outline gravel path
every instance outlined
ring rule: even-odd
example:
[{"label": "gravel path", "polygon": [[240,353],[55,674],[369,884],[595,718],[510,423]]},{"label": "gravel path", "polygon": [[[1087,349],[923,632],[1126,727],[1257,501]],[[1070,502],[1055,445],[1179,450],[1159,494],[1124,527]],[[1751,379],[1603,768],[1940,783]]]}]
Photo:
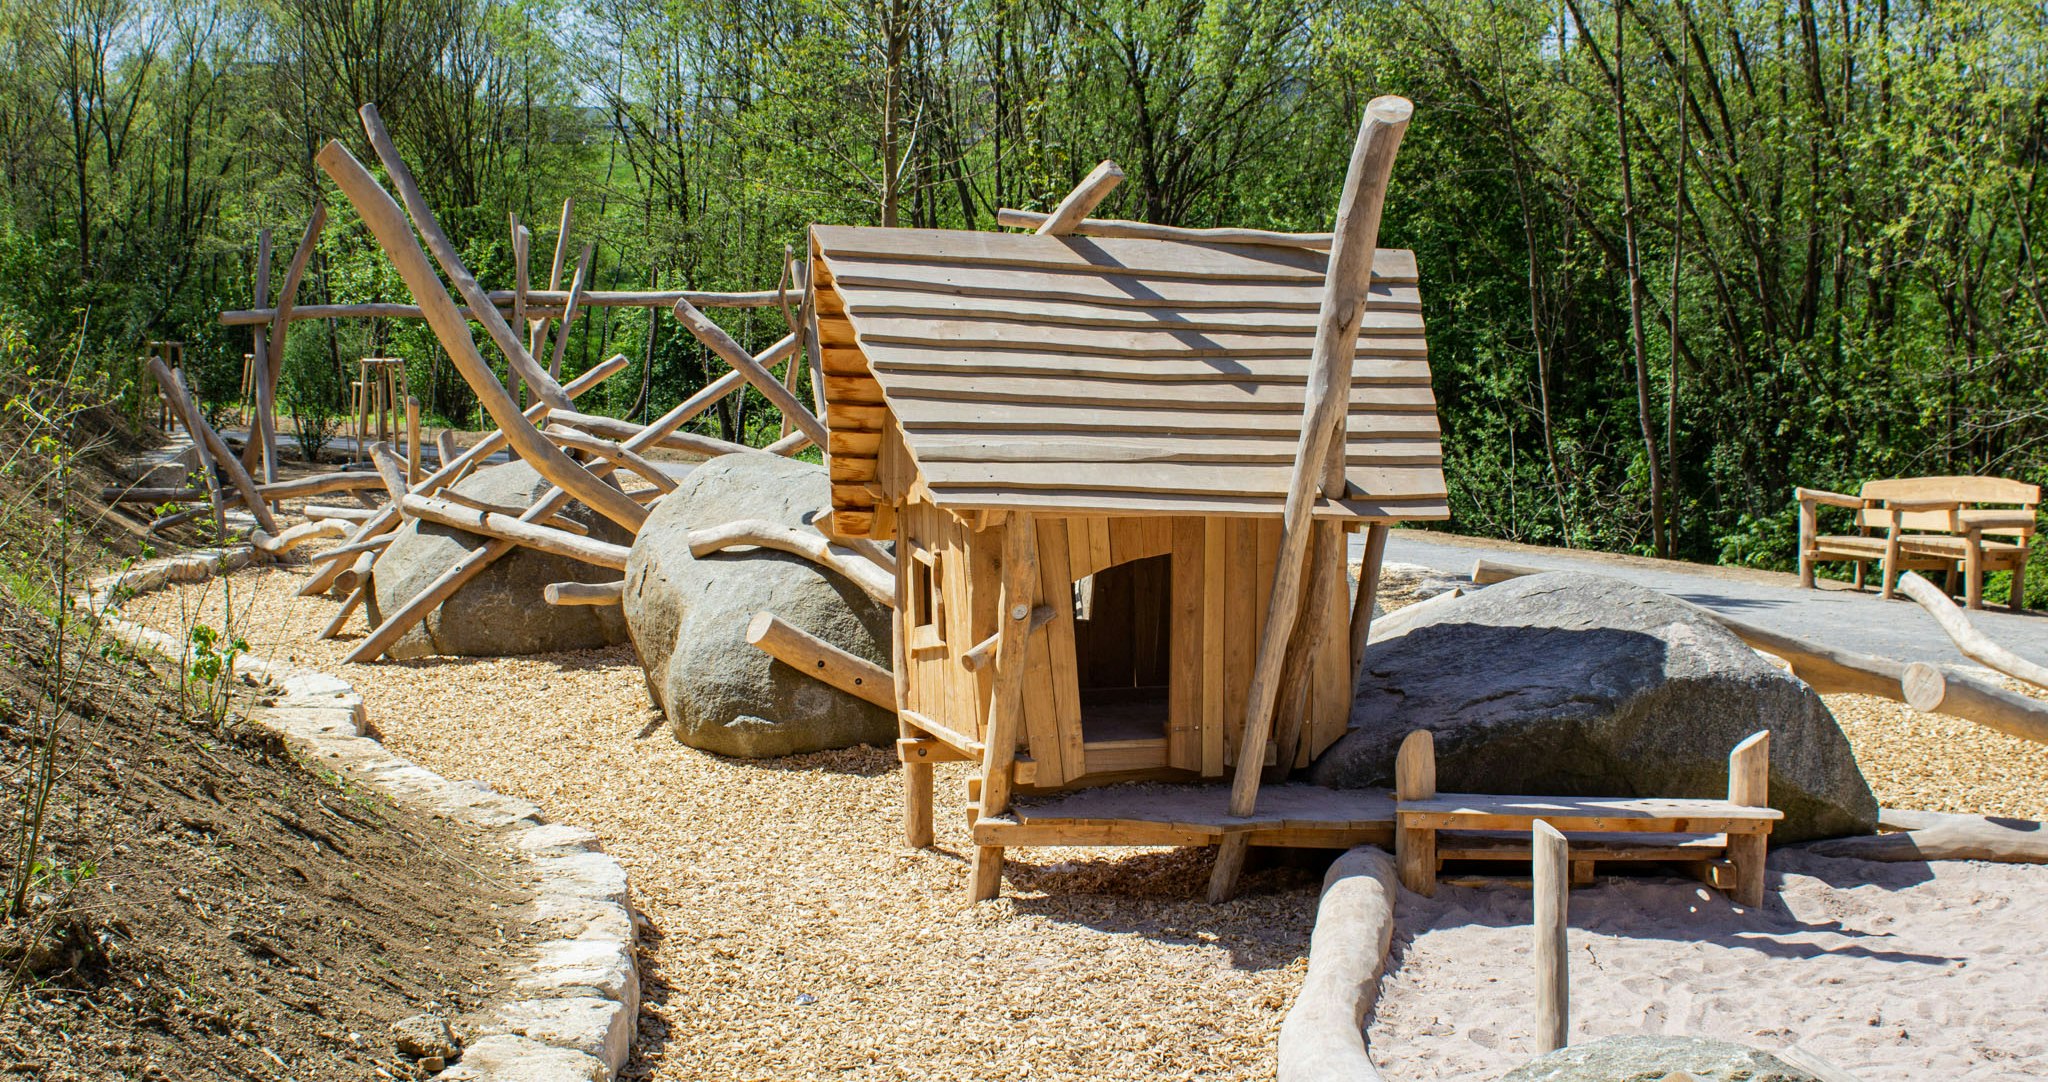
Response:
[{"label": "gravel path", "polygon": [[[963,903],[969,845],[960,810],[964,765],[941,765],[937,848],[918,852],[901,843],[894,755],[870,748],[758,763],[721,758],[675,744],[647,704],[643,677],[629,648],[507,659],[442,659],[360,666],[341,663],[362,625],[335,643],[315,639],[336,603],[292,597],[304,574],[275,568],[134,600],[129,618],[172,629],[200,620],[220,626],[224,597],[255,651],[334,671],[357,686],[390,747],[453,779],[476,778],[595,830],[632,873],[636,902],[653,924],[643,944],[646,1009],[630,1079],[1270,1079],[1278,1026],[1303,974],[1319,870],[1280,866],[1247,874],[1245,895],[1220,908],[1199,902],[1210,862],[1202,850],[1012,849],[1003,900],[974,908]],[[1882,802],[1896,806],[2045,817],[2048,802],[2048,749],[1878,699],[1828,696]]]}]

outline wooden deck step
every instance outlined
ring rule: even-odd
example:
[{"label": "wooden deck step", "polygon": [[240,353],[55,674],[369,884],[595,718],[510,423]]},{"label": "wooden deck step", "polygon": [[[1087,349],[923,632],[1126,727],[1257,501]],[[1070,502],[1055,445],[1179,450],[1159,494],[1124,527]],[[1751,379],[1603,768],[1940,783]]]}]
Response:
[{"label": "wooden deck step", "polygon": [[1561,831],[1768,834],[1771,824],[1783,818],[1783,813],[1770,807],[1747,806],[1714,799],[1619,798],[1582,798],[1520,795],[1440,794],[1432,798],[1400,801],[1397,811],[1403,827],[1418,829],[1473,829],[1522,830],[1542,819]]},{"label": "wooden deck step", "polygon": [[1031,846],[1200,846],[1217,844],[1227,833],[1246,833],[1249,844],[1307,848],[1348,848],[1363,844],[1391,845],[1395,801],[1386,790],[1339,790],[1304,784],[1268,786],[1260,791],[1255,814],[1239,818],[1228,814],[1229,786],[1132,784],[1080,790],[1043,799],[1019,798],[1005,815],[980,818],[972,828],[976,845]]},{"label": "wooden deck step", "polygon": [[[1570,856],[1575,861],[1660,861],[1689,862],[1721,859],[1727,847],[1726,834],[1678,834],[1613,832],[1569,834]],[[1526,831],[1451,831],[1438,834],[1437,851],[1438,860],[1484,860],[1525,861],[1531,859],[1531,838]]]}]

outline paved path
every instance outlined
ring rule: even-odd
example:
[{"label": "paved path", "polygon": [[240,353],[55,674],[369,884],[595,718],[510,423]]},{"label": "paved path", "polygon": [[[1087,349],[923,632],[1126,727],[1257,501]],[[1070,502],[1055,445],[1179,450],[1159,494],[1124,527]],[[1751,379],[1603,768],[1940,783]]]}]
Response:
[{"label": "paved path", "polygon": [[[1800,589],[1794,575],[1524,545],[1398,528],[1391,533],[1385,560],[1422,566],[1462,576],[1469,574],[1477,558],[1524,566],[1585,571],[1614,576],[1674,595],[1750,623],[1843,648],[1908,661],[1921,660],[1977,666],[1960,655],[1930,616],[1909,600],[1880,601],[1874,591],[1859,593],[1848,588]],[[2026,657],[2048,662],[2048,614],[2013,614],[1997,609],[1970,613],[1972,623],[1995,640]],[[1362,547],[1362,535],[1352,536],[1354,560]]]}]

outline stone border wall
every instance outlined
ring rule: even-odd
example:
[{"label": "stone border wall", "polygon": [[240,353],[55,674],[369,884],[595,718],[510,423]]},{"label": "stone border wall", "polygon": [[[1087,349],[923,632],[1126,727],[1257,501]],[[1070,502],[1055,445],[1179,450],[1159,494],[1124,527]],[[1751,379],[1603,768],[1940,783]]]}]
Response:
[{"label": "stone border wall", "polygon": [[[616,859],[602,853],[597,835],[581,827],[549,823],[538,805],[491,791],[479,782],[454,782],[387,751],[375,737],[362,697],[348,683],[329,673],[242,656],[234,668],[267,686],[247,719],[281,736],[314,766],[335,771],[412,809],[476,826],[529,872],[536,896],[521,914],[533,928],[538,946],[512,966],[507,997],[468,1018],[461,1057],[438,1077],[471,1082],[609,1082],[626,1059],[634,1040],[640,996],[635,952],[635,919],[626,872]],[[122,619],[118,605],[130,597],[180,582],[194,582],[249,566],[258,556],[249,545],[241,545],[152,560],[88,582],[86,609],[110,634],[134,648],[176,660],[184,658],[187,646],[175,636]]]}]

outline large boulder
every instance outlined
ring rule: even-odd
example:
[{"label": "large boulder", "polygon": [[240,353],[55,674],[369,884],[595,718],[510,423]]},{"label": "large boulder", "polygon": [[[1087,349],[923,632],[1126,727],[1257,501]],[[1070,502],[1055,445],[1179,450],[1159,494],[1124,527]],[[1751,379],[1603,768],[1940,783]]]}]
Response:
[{"label": "large boulder", "polygon": [[1501,1082],[1655,1082],[1681,1070],[1702,1082],[1822,1082],[1820,1077],[1765,1051],[1726,1041],[1695,1037],[1634,1035],[1608,1038],[1556,1050],[1504,1076]]},{"label": "large boulder", "polygon": [[1878,806],[1835,719],[1811,688],[1768,663],[1717,623],[1675,599],[1620,580],[1577,572],[1553,572],[1516,579],[1445,604],[1403,637],[1375,645],[1368,653],[1352,711],[1353,729],[1312,765],[1313,780],[1336,787],[1391,786],[1397,745],[1410,730],[1427,729],[1435,734],[1439,787],[1446,791],[1592,796],[1718,797],[1726,794],[1728,753],[1740,739],[1757,730],[1771,730],[1770,803],[1786,814],[1771,838],[1775,844],[1872,831]]},{"label": "large boulder", "polygon": [[[398,640],[389,653],[398,659],[431,655],[504,656],[593,648],[627,641],[625,621],[614,606],[550,606],[542,596],[547,583],[571,581],[593,583],[618,581],[620,572],[517,546],[493,562]],[[448,526],[415,520],[404,526],[374,565],[373,587],[365,603],[374,626],[489,539]],[[554,487],[523,461],[514,461],[478,470],[453,486],[456,493],[492,504],[524,510]],[[593,538],[624,546],[632,540],[626,531],[578,502],[571,502],[561,516],[584,525]]]},{"label": "large boulder", "polygon": [[626,571],[624,615],[655,701],[682,743],[727,755],[755,758],[894,741],[898,731],[894,715],[772,659],[745,641],[746,626],[757,611],[767,610],[797,628],[881,666],[889,667],[892,613],[851,582],[798,556],[765,549],[730,550],[695,558],[686,537],[694,529],[752,517],[808,530],[811,517],[829,502],[829,483],[823,467],[765,454],[732,454],[702,464],[652,512],[633,544]]}]

